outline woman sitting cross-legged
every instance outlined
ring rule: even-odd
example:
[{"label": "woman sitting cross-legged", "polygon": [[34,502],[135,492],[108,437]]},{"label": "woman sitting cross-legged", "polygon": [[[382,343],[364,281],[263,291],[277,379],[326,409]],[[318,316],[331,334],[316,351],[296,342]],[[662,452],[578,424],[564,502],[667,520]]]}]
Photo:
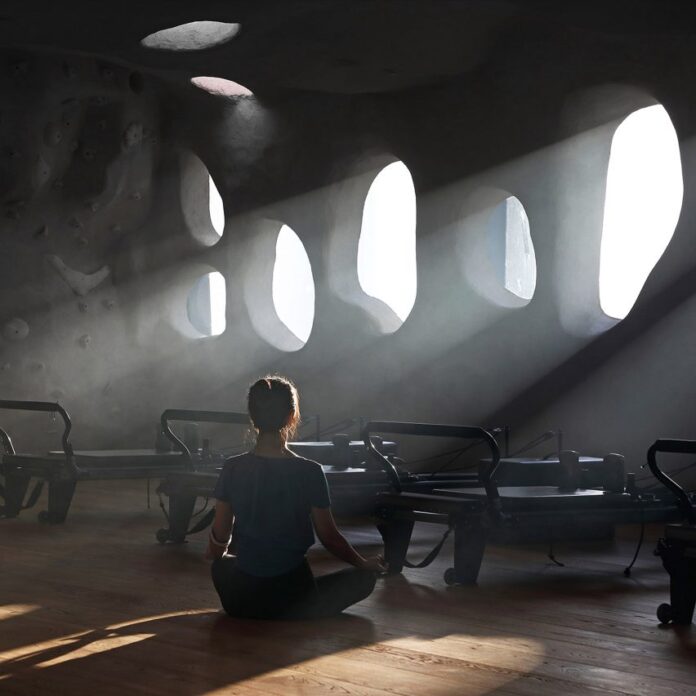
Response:
[{"label": "woman sitting cross-legged", "polygon": [[[229,459],[226,463],[215,488],[216,512],[209,539],[207,556],[213,558],[212,577],[224,610],[232,616],[250,618],[311,618],[335,615],[369,595],[374,588],[377,573],[385,570],[382,557],[363,558],[336,528],[331,510],[327,482],[321,465],[296,455],[287,448],[287,440],[299,422],[299,398],[295,386],[284,377],[272,376],[256,381],[248,391],[248,413],[258,434],[255,450]],[[314,578],[305,556],[314,539],[313,526],[319,539],[328,551],[354,567]],[[225,555],[233,525],[235,555]]]}]

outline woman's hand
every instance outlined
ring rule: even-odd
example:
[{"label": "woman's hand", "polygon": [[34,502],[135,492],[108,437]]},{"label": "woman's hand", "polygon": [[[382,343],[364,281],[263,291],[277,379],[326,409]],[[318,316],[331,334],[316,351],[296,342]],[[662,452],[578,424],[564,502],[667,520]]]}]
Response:
[{"label": "woman's hand", "polygon": [[363,559],[364,562],[357,566],[362,569],[372,571],[381,574],[386,574],[388,571],[388,567],[385,563],[384,558],[380,555],[368,557]]},{"label": "woman's hand", "polygon": [[205,558],[212,561],[223,556],[227,550],[234,518],[229,503],[217,499],[215,507],[215,516],[210,530],[208,544],[205,554]]}]

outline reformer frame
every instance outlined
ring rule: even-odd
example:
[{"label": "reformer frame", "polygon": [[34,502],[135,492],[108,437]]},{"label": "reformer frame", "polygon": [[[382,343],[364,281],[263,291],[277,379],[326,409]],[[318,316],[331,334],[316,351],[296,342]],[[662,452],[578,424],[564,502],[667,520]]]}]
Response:
[{"label": "reformer frame", "polygon": [[[619,522],[664,521],[673,518],[676,507],[653,496],[632,493],[591,490],[560,490],[554,487],[498,487],[493,479],[500,457],[498,445],[490,433],[480,427],[382,421],[372,421],[365,426],[363,434],[366,445],[388,472],[393,485],[393,492],[378,496],[377,513],[379,530],[385,543],[385,559],[392,573],[402,572],[403,567],[423,567],[433,561],[449,532],[454,531],[453,566],[446,570],[444,577],[446,584],[476,585],[490,531],[495,527],[522,527],[549,521],[571,525],[591,515],[592,521],[612,524]],[[471,439],[478,439],[487,444],[491,452],[491,460],[480,469],[481,488],[435,488],[430,495],[404,491],[389,465],[369,444],[374,433],[395,433],[407,435]],[[406,559],[414,524],[418,521],[441,524],[448,527],[442,540],[421,563],[413,564]]]},{"label": "reformer frame", "polygon": [[661,559],[664,567],[670,577],[670,603],[662,603],[657,610],[657,616],[661,623],[673,623],[679,625],[688,625],[692,623],[696,601],[696,508],[683,488],[662,470],[657,461],[657,453],[696,454],[696,440],[659,439],[649,448],[647,456],[649,468],[657,480],[665,486],[675,497],[679,511],[683,517],[682,523],[667,525],[664,536],[658,540],[655,552]]},{"label": "reformer frame", "polygon": [[[6,431],[0,437],[5,451],[0,466],[5,479],[4,493],[5,503],[0,512],[4,517],[16,517],[23,510],[33,507],[41,495],[44,482],[48,484],[48,508],[39,514],[39,521],[56,524],[63,523],[67,516],[78,481],[162,478],[174,470],[189,471],[214,466],[213,458],[203,459],[200,454],[191,452],[187,445],[166,426],[167,436],[175,445],[176,451],[138,450],[115,450],[75,451],[71,442],[72,421],[66,409],[58,403],[37,401],[16,401],[0,400],[0,409],[58,414],[64,425],[61,441],[63,451],[46,455],[22,454],[16,452]],[[226,418],[231,416],[234,423],[240,415],[221,412],[169,409],[163,414],[161,420],[163,428],[167,418],[173,420],[229,422]],[[40,479],[28,497],[27,493],[32,478]],[[248,425],[248,416],[244,421]]]}]

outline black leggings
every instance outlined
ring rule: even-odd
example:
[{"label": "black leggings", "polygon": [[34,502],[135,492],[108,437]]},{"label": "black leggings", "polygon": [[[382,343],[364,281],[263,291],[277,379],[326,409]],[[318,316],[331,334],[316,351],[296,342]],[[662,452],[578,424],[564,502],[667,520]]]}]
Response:
[{"label": "black leggings", "polygon": [[224,609],[231,616],[243,618],[274,619],[304,619],[325,617],[339,614],[343,610],[369,596],[375,586],[376,574],[372,571],[350,568],[315,578],[306,560],[290,572],[273,577],[259,577],[250,575],[238,568],[234,557],[227,556],[214,560],[211,571],[213,582]]}]

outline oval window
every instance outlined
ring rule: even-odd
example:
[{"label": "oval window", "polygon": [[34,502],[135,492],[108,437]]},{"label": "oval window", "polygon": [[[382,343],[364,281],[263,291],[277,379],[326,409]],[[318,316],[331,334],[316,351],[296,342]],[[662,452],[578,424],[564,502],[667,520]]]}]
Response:
[{"label": "oval window", "polygon": [[315,290],[310,261],[304,246],[295,232],[288,225],[283,225],[277,236],[272,284],[272,295],[274,308],[278,317],[291,333],[301,341],[302,345],[306,344],[312,331],[315,303]]},{"label": "oval window", "polygon": [[536,259],[533,243],[531,238],[529,221],[523,206],[515,196],[509,196],[494,208],[489,220],[489,253],[498,282],[509,292],[522,300],[531,301],[536,287]]},{"label": "oval window", "polygon": [[382,301],[399,318],[399,326],[405,321],[414,306],[417,292],[416,234],[416,199],[414,186],[409,170],[401,161],[386,166],[375,178],[368,192],[364,205],[357,257],[358,279],[362,290],[368,295]]},{"label": "oval window", "polygon": [[664,252],[673,235],[681,209],[683,193],[683,185],[679,144],[675,130],[665,109],[660,104],[634,111],[616,129],[612,142],[608,167],[601,244],[599,278],[599,298],[602,311],[611,318],[624,319],[633,307],[648,276]]},{"label": "oval window", "polygon": [[223,233],[225,225],[225,218],[224,205],[221,197],[213,178],[209,174],[208,188],[209,208],[211,224],[217,235],[221,237]]},{"label": "oval window", "polygon": [[191,324],[201,337],[217,336],[223,333],[226,327],[226,286],[224,277],[218,272],[210,272],[200,277],[195,283],[188,296],[187,303],[187,315]]}]

